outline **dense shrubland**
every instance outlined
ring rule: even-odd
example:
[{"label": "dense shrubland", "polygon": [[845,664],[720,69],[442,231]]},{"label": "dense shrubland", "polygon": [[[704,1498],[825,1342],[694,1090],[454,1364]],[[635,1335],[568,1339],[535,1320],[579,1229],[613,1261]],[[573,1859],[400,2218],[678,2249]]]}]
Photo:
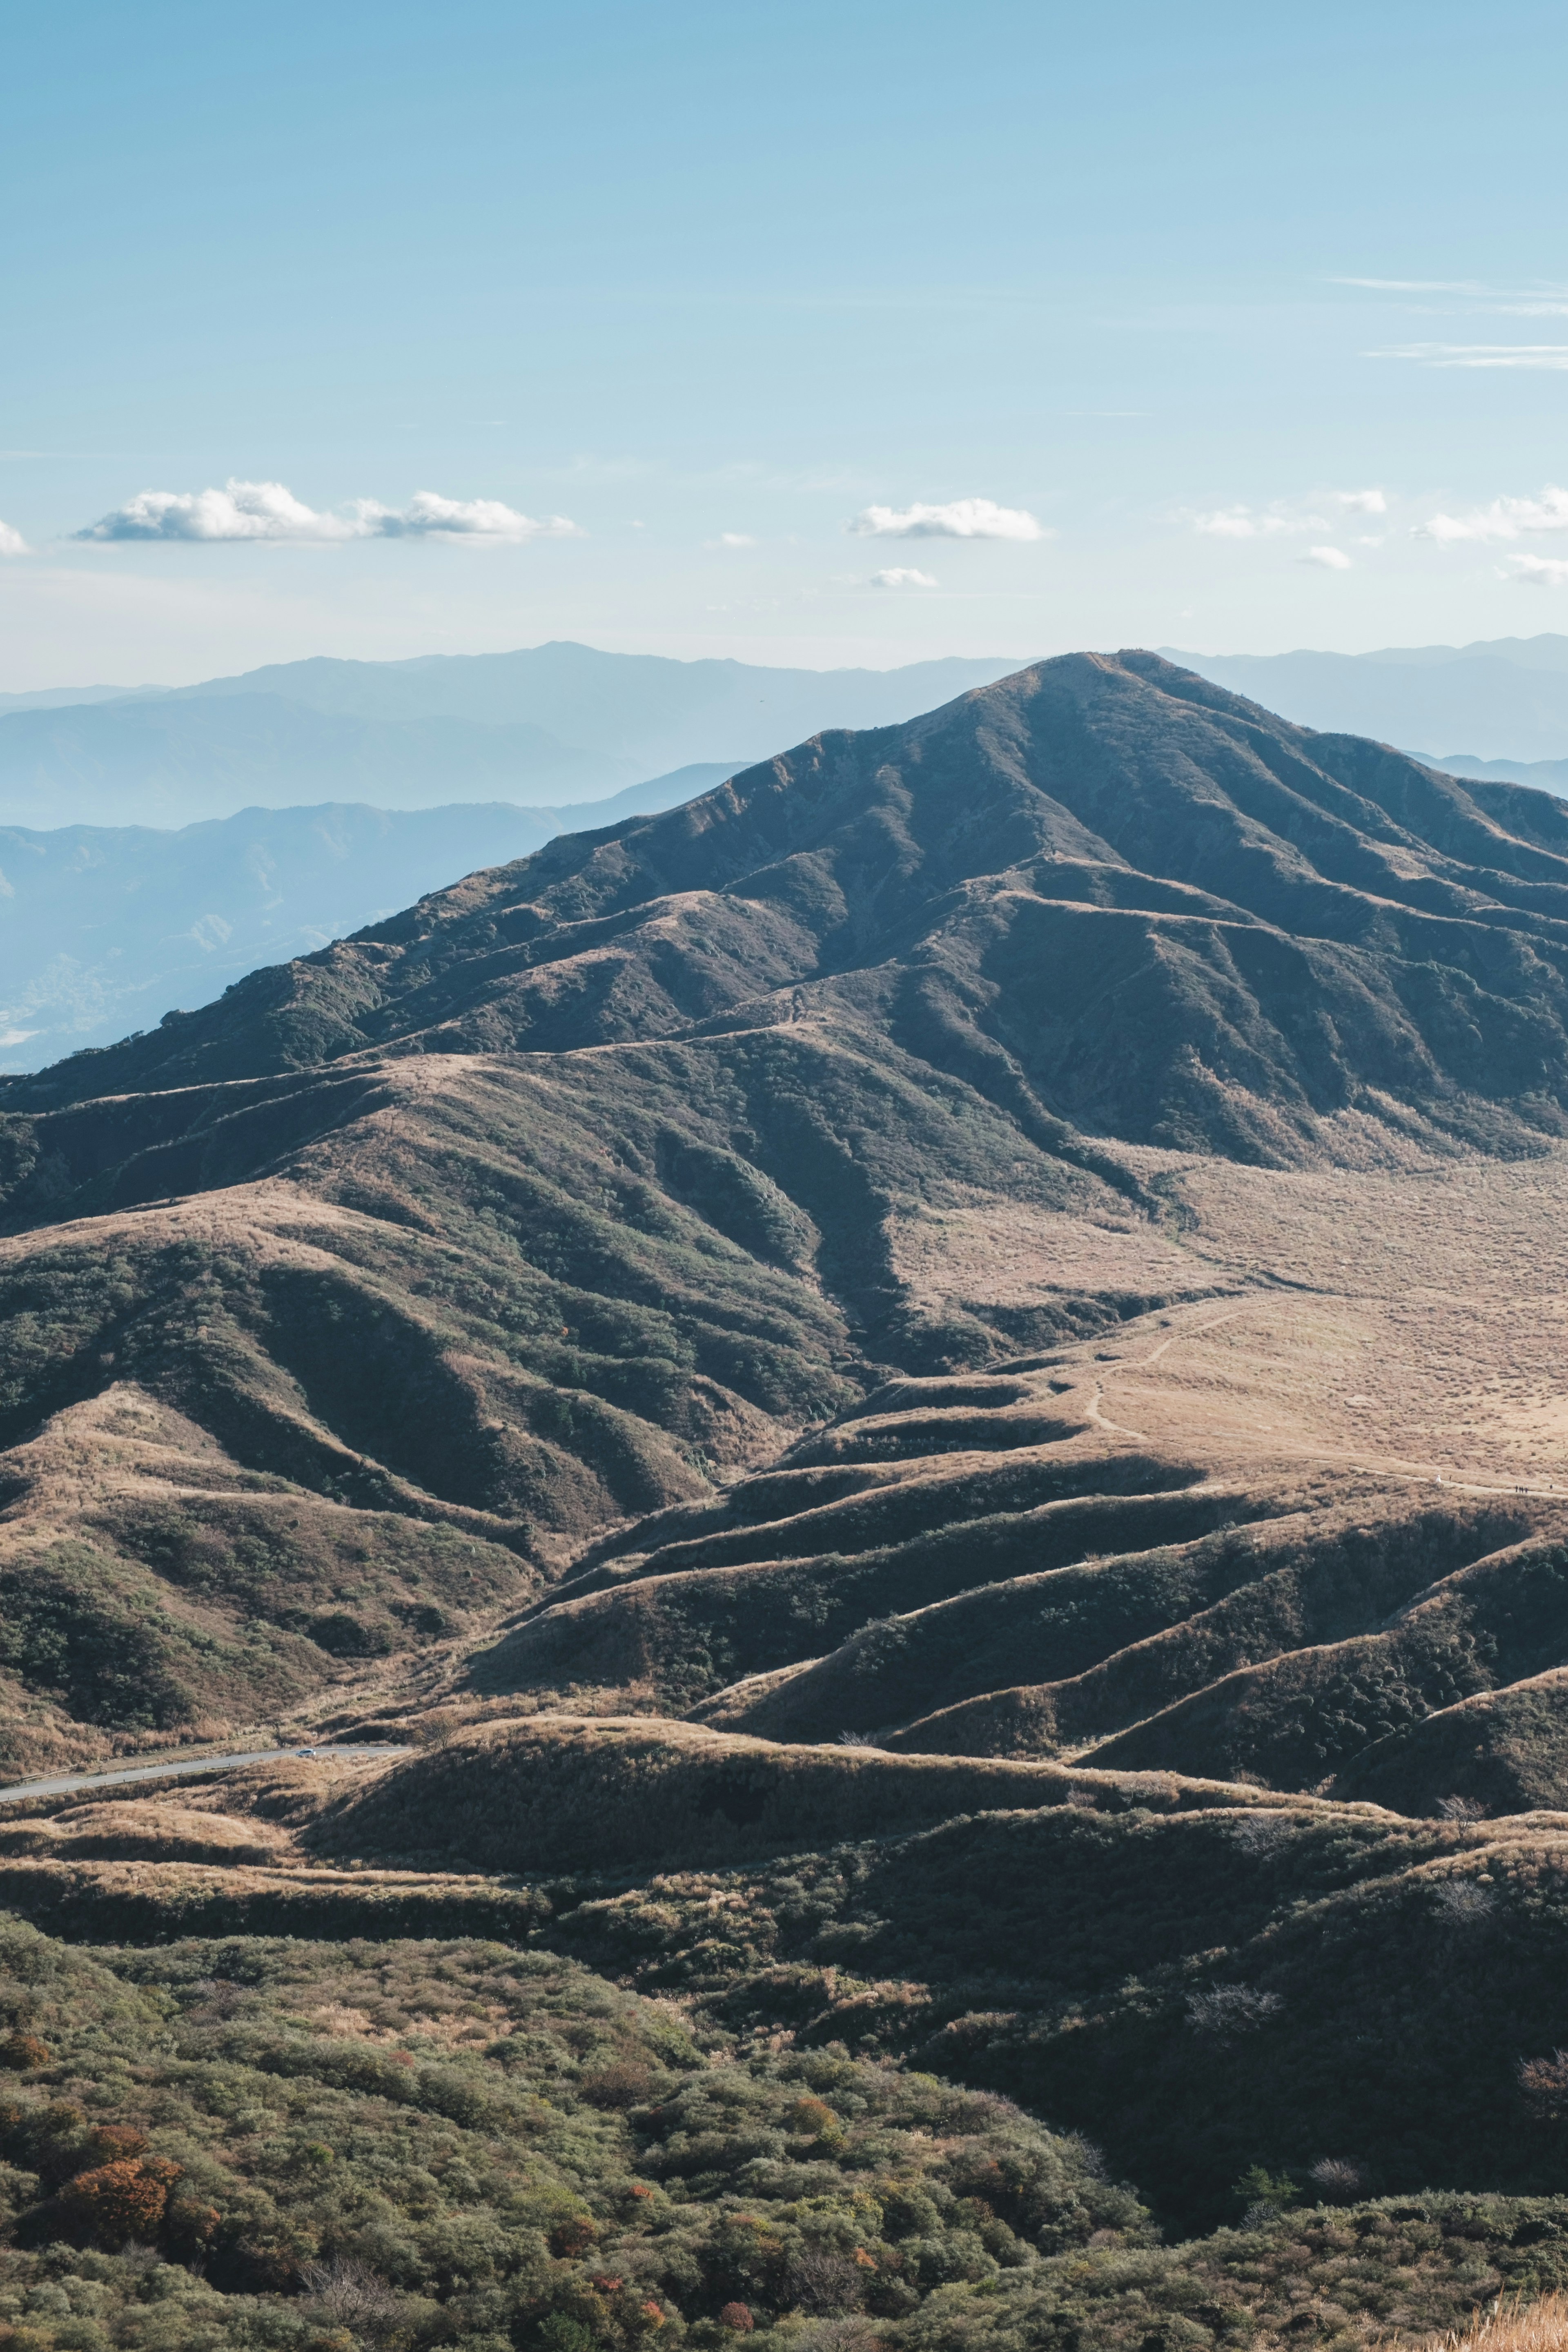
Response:
[{"label": "dense shrubland", "polygon": [[1017,2352],[1023,2346],[1141,2352],[1153,2341],[1193,2352],[1275,2338],[1351,2347],[1373,2333],[1447,2326],[1503,2288],[1532,2291],[1568,2280],[1568,2200],[1427,2194],[1368,2203],[1355,2167],[1331,2161],[1291,2176],[1256,2166],[1235,2185],[1236,2228],[1171,2248],[1083,2140],[1052,2134],[1006,2099],[845,2050],[725,2032],[706,2008],[638,1997],[550,1952],[485,1944],[228,1940],[74,1951],[16,1924],[0,1927],[0,2339],[14,2352],[409,2352],[455,2343],[495,2352],[646,2352],[654,2344],[720,2352],[746,2336],[769,2352]]},{"label": "dense shrubland", "polygon": [[0,2324],[74,2352],[105,2344],[308,2346],[331,2336],[334,2299],[368,2341],[633,2347],[729,2336],[857,2313],[897,2321],[955,2281],[977,2290],[1091,2239],[1146,2242],[1146,2218],[1079,2142],[1054,2138],[1006,2101],[832,2052],[733,2056],[674,2008],[621,1991],[572,1961],[496,1945],[278,1943],[258,1937],[139,1951],[73,1951],[14,1925],[0,1934],[0,2000],[11,2015],[0,2114],[8,2252],[0,2251]]}]

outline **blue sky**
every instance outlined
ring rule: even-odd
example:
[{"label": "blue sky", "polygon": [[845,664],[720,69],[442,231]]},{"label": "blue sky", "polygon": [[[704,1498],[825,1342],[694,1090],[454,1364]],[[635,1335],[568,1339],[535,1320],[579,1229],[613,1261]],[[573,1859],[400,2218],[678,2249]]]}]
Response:
[{"label": "blue sky", "polygon": [[1568,234],[1558,181],[1568,21],[1560,6],[1317,0],[1312,7],[839,0],[296,5],[12,4],[0,158],[0,516],[12,553],[0,560],[0,690],[107,679],[179,681],[296,655],[479,651],[565,635],[632,649],[825,665],[1142,642],[1233,651],[1460,640],[1568,627]]}]

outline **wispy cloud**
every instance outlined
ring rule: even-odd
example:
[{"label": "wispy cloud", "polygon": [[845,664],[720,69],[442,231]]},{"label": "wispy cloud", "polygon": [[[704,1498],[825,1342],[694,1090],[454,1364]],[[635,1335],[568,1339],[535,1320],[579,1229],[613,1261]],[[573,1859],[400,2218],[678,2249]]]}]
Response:
[{"label": "wispy cloud", "polygon": [[1311,495],[1312,507],[1303,499],[1272,499],[1268,506],[1212,506],[1193,513],[1188,507],[1182,518],[1206,539],[1276,539],[1309,531],[1331,531],[1334,527],[1328,516],[1314,512],[1314,506],[1339,506],[1346,515],[1387,515],[1390,503],[1380,489],[1320,489]]},{"label": "wispy cloud", "polygon": [[1367,358],[1403,361],[1430,367],[1454,369],[1526,369],[1556,371],[1568,370],[1568,343],[1541,344],[1479,344],[1415,343],[1377,349],[1363,354]]},{"label": "wispy cloud", "polygon": [[869,584],[885,589],[922,588],[935,588],[940,584],[935,577],[921,570],[910,567],[891,567],[879,571],[871,575]]},{"label": "wispy cloud", "polygon": [[1460,516],[1439,513],[1415,527],[1415,535],[1445,543],[1463,541],[1506,541],[1531,532],[1568,530],[1568,489],[1548,485],[1534,498],[1502,497]]},{"label": "wispy cloud", "polygon": [[[1186,510],[1180,516],[1200,535],[1237,541],[1262,541],[1334,530],[1337,520],[1321,510],[1326,507],[1338,508],[1342,515],[1381,516],[1387,512],[1387,497],[1379,488],[1339,490],[1320,490],[1306,498],[1275,499],[1264,507],[1239,503],[1215,509]],[[1300,560],[1319,562],[1331,569],[1347,568],[1351,560],[1333,549],[1319,546]]]},{"label": "wispy cloud", "polygon": [[986,498],[965,498],[942,504],[914,503],[900,509],[877,504],[865,508],[846,527],[854,535],[911,539],[930,537],[1035,541],[1052,535],[1026,510],[1006,508]]},{"label": "wispy cloud", "polygon": [[1513,568],[1510,575],[1521,583],[1545,588],[1568,587],[1568,561],[1538,557],[1533,555],[1521,555],[1510,559]]},{"label": "wispy cloud", "polygon": [[1300,562],[1338,572],[1352,568],[1352,559],[1342,551],[1331,545],[1325,544],[1311,547],[1297,559]]},{"label": "wispy cloud", "polygon": [[146,490],[73,535],[77,540],[101,542],[161,541],[205,543],[260,541],[324,544],[379,538],[477,540],[520,543],[537,537],[579,536],[578,527],[562,516],[534,519],[493,499],[453,500],[429,491],[418,492],[405,509],[392,509],[372,499],[356,499],[335,510],[312,510],[280,483],[230,479],[224,488],[188,493]]},{"label": "wispy cloud", "polygon": [[1358,276],[1334,275],[1326,279],[1327,283],[1370,290],[1404,293],[1443,293],[1482,298],[1493,290],[1479,281],[1442,281],[1413,280]]},{"label": "wispy cloud", "polygon": [[1281,502],[1261,509],[1243,504],[1190,514],[1189,519],[1198,534],[1233,540],[1254,540],[1328,528],[1327,519],[1323,515],[1293,509]]},{"label": "wispy cloud", "polygon": [[704,546],[710,550],[743,550],[755,546],[756,541],[752,535],[735,532],[723,532],[704,542]]},{"label": "wispy cloud", "polygon": [[21,533],[6,523],[0,521],[0,557],[16,557],[29,554],[31,551]]},{"label": "wispy cloud", "polygon": [[1528,315],[1538,309],[1542,315],[1551,315],[1568,297],[1568,288],[1560,282],[1540,281],[1529,286],[1506,285],[1477,280],[1417,280],[1342,275],[1329,278],[1327,283],[1355,289],[1397,294],[1448,296],[1491,309]]}]

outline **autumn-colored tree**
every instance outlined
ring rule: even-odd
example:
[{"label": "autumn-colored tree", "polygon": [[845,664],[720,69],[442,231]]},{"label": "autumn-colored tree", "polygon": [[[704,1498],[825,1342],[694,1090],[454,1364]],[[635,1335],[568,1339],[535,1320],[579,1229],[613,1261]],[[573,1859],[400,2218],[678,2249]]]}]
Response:
[{"label": "autumn-colored tree", "polygon": [[120,2246],[132,2240],[152,2241],[162,2226],[172,2189],[182,2168],[167,2159],[150,2156],[119,2158],[75,2176],[61,2192],[61,2200],[76,2224],[105,2246]]},{"label": "autumn-colored tree", "polygon": [[599,2235],[598,2225],[589,2214],[572,2215],[558,2224],[550,2234],[551,2251],[560,2258],[570,2258],[581,2255],[595,2243]]},{"label": "autumn-colored tree", "polygon": [[47,2045],[36,2036],[16,2030],[0,2039],[0,2068],[16,2072],[25,2072],[50,2063],[52,2054]]},{"label": "autumn-colored tree", "polygon": [[754,2326],[753,2315],[748,2305],[740,2302],[731,2302],[724,2305],[718,2315],[721,2326],[738,2333],[751,2333]]}]

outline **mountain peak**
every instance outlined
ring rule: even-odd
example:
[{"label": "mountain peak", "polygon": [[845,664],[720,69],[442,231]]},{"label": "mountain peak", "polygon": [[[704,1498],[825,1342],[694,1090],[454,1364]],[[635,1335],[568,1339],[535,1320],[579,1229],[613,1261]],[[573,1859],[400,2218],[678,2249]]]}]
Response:
[{"label": "mountain peak", "polygon": [[283,1072],[370,1053],[554,1053],[796,1019],[868,1021],[1007,1106],[1097,1135],[1284,1160],[1333,1154],[1331,1121],[1352,1107],[1417,1119],[1503,1149],[1559,1122],[1553,1100],[1568,1087],[1568,861],[1548,832],[1382,744],[1298,728],[1148,651],[1069,653],[1033,665],[898,727],[822,732],[677,810],[553,841],[294,965],[253,976],[201,1013],[170,1016],[153,1034],[13,1084],[4,1099],[17,1108]]}]

